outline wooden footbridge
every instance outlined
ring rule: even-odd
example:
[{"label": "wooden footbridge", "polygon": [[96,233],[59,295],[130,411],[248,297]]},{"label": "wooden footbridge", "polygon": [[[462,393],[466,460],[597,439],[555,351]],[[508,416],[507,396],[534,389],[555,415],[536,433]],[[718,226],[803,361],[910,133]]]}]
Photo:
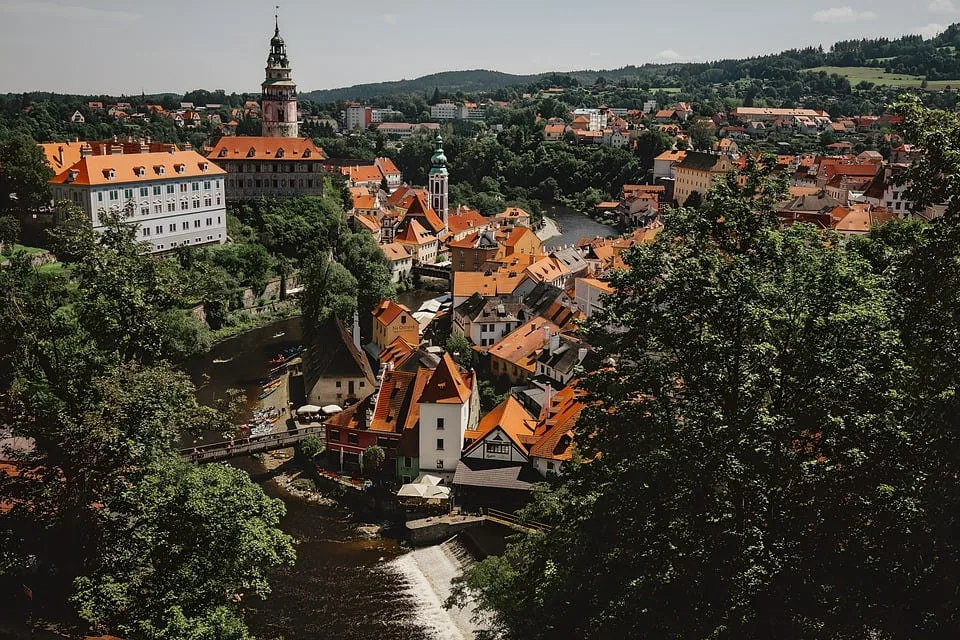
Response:
[{"label": "wooden footbridge", "polygon": [[322,425],[317,426],[302,427],[256,437],[246,438],[240,438],[228,441],[207,444],[191,448],[180,449],[179,453],[184,459],[198,464],[214,462],[296,446],[305,438],[312,435],[323,437],[326,428]]},{"label": "wooden footbridge", "polygon": [[515,514],[489,508],[485,508],[482,512],[486,520],[507,526],[516,530],[531,533],[536,533],[549,532],[551,526],[535,521],[523,519]]}]

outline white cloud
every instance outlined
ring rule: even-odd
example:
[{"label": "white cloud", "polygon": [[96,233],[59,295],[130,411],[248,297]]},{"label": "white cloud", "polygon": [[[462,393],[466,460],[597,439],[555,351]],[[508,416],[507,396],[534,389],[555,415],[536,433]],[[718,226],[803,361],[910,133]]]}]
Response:
[{"label": "white cloud", "polygon": [[931,23],[924,26],[915,28],[912,32],[922,35],[926,39],[934,38],[946,29],[945,25],[935,23]]},{"label": "white cloud", "polygon": [[951,0],[933,0],[926,6],[931,13],[944,14],[957,13],[957,8]]},{"label": "white cloud", "polygon": [[32,0],[28,2],[6,2],[0,3],[0,13],[6,13],[22,15],[31,15],[72,20],[90,20],[120,22],[131,22],[142,18],[141,14],[120,10],[100,9],[82,6],[57,4],[43,1]]},{"label": "white cloud", "polygon": [[654,56],[654,60],[665,62],[675,62],[680,60],[681,56],[674,50],[670,49],[666,49],[659,52]]},{"label": "white cloud", "polygon": [[382,17],[384,21],[389,24],[396,24],[397,20],[396,15],[389,13],[384,13]]},{"label": "white cloud", "polygon": [[877,14],[871,11],[856,11],[850,6],[842,6],[817,11],[812,15],[812,19],[817,22],[832,23],[846,23],[876,19]]}]

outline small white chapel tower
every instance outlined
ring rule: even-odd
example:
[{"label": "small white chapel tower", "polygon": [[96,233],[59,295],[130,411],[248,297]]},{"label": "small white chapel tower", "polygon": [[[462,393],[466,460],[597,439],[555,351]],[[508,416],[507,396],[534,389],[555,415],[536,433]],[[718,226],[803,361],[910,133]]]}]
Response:
[{"label": "small white chapel tower", "polygon": [[430,202],[431,208],[441,217],[444,227],[444,231],[448,231],[448,187],[449,177],[446,165],[447,159],[443,151],[441,134],[437,133],[435,144],[435,150],[431,160],[431,168],[428,175]]}]

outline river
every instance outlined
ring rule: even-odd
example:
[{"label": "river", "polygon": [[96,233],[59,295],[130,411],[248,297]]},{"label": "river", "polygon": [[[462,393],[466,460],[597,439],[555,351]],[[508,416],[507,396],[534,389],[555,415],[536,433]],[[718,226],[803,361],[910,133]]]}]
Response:
[{"label": "river", "polygon": [[547,209],[545,214],[559,224],[561,229],[561,235],[548,239],[545,244],[549,247],[560,245],[574,244],[582,238],[599,236],[604,237],[615,237],[620,234],[614,227],[603,225],[584,214],[562,206],[555,206]]},{"label": "river", "polygon": [[[442,602],[449,593],[449,581],[473,558],[456,539],[438,546],[410,551],[391,538],[365,540],[354,533],[358,523],[346,509],[306,503],[288,494],[270,480],[262,484],[266,494],[282,500],[288,509],[280,527],[297,540],[297,560],[295,566],[270,571],[271,594],[266,600],[248,602],[247,621],[253,633],[261,640],[314,640],[326,638],[341,640],[456,640],[473,638],[475,628],[465,612],[443,610]],[[269,370],[268,360],[285,347],[298,343],[301,336],[299,319],[292,318],[250,332],[215,346],[208,356],[193,360],[183,365],[198,386],[198,399],[208,405],[231,388],[246,389],[249,409],[255,407],[259,381]],[[264,471],[256,461],[246,457],[232,463],[256,476]],[[215,365],[214,360],[230,360]],[[411,303],[419,296],[409,296]]]}]

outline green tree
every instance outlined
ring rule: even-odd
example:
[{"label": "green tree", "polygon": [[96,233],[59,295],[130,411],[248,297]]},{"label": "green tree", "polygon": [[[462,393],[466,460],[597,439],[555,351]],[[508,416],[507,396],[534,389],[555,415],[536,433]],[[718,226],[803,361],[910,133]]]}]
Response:
[{"label": "green tree", "polygon": [[380,470],[386,458],[384,450],[377,445],[373,445],[364,450],[363,455],[363,466],[365,473],[370,474],[375,473]]},{"label": "green tree", "polygon": [[312,460],[322,454],[325,450],[325,443],[318,436],[310,435],[303,439],[300,444],[300,449],[303,455]]},{"label": "green tree", "polygon": [[49,205],[51,198],[49,180],[54,177],[54,173],[47,163],[43,152],[34,140],[24,135],[12,135],[0,141],[0,214],[8,213],[20,216],[37,211]]},{"label": "green tree", "polygon": [[18,219],[11,215],[0,215],[0,244],[4,245],[4,248],[12,247],[12,245],[16,243],[19,238],[21,227]]},{"label": "green tree", "polygon": [[592,345],[613,364],[582,379],[589,400],[578,423],[577,447],[591,463],[570,468],[567,482],[548,503],[541,495],[534,506],[554,528],[545,534],[529,534],[509,546],[505,556],[480,563],[458,583],[452,605],[471,592],[492,618],[493,630],[507,638],[581,637],[770,638],[950,638],[957,593],[949,588],[958,556],[941,520],[957,503],[956,491],[929,477],[951,477],[956,471],[954,394],[943,395],[957,381],[957,361],[916,350],[906,341],[890,281],[835,238],[805,224],[777,230],[774,212],[784,189],[771,186],[753,166],[747,186],[739,190],[734,179],[713,189],[699,210],[681,209],[664,218],[665,228],[654,243],[637,246],[624,256],[629,269],[612,275],[613,294],[586,328]]},{"label": "green tree", "polygon": [[711,122],[709,121],[700,120],[695,122],[688,127],[687,132],[693,149],[703,151],[708,151],[712,150],[716,141],[715,128],[707,125]]},{"label": "green tree", "polygon": [[331,313],[349,326],[357,306],[358,285],[356,279],[341,265],[330,260],[326,254],[322,253],[309,260],[304,266],[301,272],[301,282],[304,290],[301,296],[302,322],[306,334],[316,329]]},{"label": "green tree", "polygon": [[453,359],[464,368],[469,369],[473,368],[475,364],[476,354],[470,341],[464,336],[457,334],[451,334],[445,343],[446,352],[450,354]]},{"label": "green tree", "polygon": [[[81,617],[93,624],[102,624],[125,636],[178,640],[185,629],[194,637],[247,639],[249,635],[238,616],[244,597],[267,595],[270,591],[265,572],[268,567],[293,563],[294,556],[290,538],[277,528],[285,510],[281,501],[267,499],[260,488],[252,483],[243,471],[220,465],[195,466],[170,458],[110,506],[123,520],[106,530],[95,570],[77,579],[77,591],[73,598]],[[135,522],[136,535],[129,535],[130,522]],[[169,627],[177,619],[177,628]]]},{"label": "green tree", "polygon": [[[182,335],[166,336],[182,285],[174,261],[146,254],[123,223],[108,214],[105,232],[93,236],[89,222],[81,218],[59,230],[58,241],[77,281],[71,283],[60,273],[46,273],[33,268],[25,256],[12,256],[9,267],[0,271],[0,358],[5,394],[0,405],[0,418],[17,436],[30,439],[35,447],[18,455],[17,462],[32,472],[3,480],[3,495],[14,506],[0,515],[0,536],[5,542],[4,569],[38,585],[49,601],[69,596],[82,618],[133,637],[178,638],[246,637],[241,607],[232,594],[266,592],[265,570],[293,559],[291,540],[276,528],[284,506],[270,499],[242,473],[217,466],[199,469],[184,464],[174,448],[183,435],[204,430],[227,431],[231,418],[197,403],[196,390],[187,376],[166,362],[177,354]],[[24,573],[30,563],[37,571]]]},{"label": "green tree", "polygon": [[383,300],[396,298],[396,287],[392,279],[392,267],[381,249],[371,234],[364,230],[353,232],[347,230],[340,237],[336,252],[337,259],[356,279],[358,287],[356,291],[358,309],[364,316]]},{"label": "green tree", "polygon": [[648,130],[641,133],[637,138],[637,143],[635,152],[640,161],[641,170],[646,174],[652,171],[654,164],[654,158],[664,152],[672,148],[672,139],[664,132],[657,130]]}]

